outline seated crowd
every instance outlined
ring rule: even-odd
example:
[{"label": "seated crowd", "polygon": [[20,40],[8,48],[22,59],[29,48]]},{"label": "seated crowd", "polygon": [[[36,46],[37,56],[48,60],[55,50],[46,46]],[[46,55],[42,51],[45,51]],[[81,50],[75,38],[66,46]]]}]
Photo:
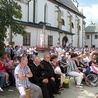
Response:
[{"label": "seated crowd", "polygon": [[3,91],[3,89],[2,89],[4,86],[15,85],[20,93],[20,98],[25,98],[26,92],[25,93],[26,88],[30,88],[34,90],[33,98],[41,98],[43,95],[43,98],[54,98],[54,94],[58,94],[62,93],[60,92],[63,88],[64,81],[66,76],[66,74],[70,76],[75,77],[76,84],[75,84],[77,88],[81,88],[83,87],[82,80],[85,79],[86,79],[90,85],[94,86],[95,85],[88,80],[87,80],[86,75],[87,75],[92,71],[97,74],[98,74],[98,68],[96,56],[97,52],[98,51],[93,49],[89,50],[85,49],[84,50],[83,52],[82,49],[76,48],[67,50],[63,48],[59,47],[51,47],[51,48],[50,52],[45,54],[42,60],[41,58],[40,58],[35,48],[33,47],[31,47],[24,49],[23,46],[15,46],[15,47],[14,51],[9,44],[6,48],[5,52],[0,58],[0,91]]}]

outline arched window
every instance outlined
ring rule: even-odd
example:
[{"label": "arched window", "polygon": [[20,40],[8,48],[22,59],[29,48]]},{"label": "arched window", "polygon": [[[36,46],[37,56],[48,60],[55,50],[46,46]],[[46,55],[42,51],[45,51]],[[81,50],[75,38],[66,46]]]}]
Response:
[{"label": "arched window", "polygon": [[66,26],[65,25],[65,22],[63,18],[62,20],[62,25]]},{"label": "arched window", "polygon": [[44,6],[44,22],[46,23],[48,19],[48,7],[46,3]]},{"label": "arched window", "polygon": [[74,25],[72,21],[72,28],[74,28]]}]

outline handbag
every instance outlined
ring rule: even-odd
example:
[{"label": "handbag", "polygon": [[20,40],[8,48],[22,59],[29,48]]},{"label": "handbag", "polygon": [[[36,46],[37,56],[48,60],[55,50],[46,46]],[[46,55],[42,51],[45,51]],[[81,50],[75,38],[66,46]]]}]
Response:
[{"label": "handbag", "polygon": [[64,80],[63,87],[65,88],[69,88],[69,83],[70,79],[66,77]]}]

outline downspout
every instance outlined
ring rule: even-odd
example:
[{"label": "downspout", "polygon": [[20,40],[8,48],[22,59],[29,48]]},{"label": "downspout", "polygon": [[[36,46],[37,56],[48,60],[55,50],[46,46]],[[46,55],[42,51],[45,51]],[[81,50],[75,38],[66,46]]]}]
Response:
[{"label": "downspout", "polygon": [[92,32],[91,34],[91,48],[92,46]]},{"label": "downspout", "polygon": [[29,2],[32,0],[29,0],[28,3],[28,20],[27,20],[29,23]]},{"label": "downspout", "polygon": [[83,46],[84,41],[83,43],[84,36],[84,29],[83,18],[82,19],[82,48]]},{"label": "downspout", "polygon": [[35,0],[34,0],[33,5],[33,23],[35,23],[35,6],[36,8]]}]

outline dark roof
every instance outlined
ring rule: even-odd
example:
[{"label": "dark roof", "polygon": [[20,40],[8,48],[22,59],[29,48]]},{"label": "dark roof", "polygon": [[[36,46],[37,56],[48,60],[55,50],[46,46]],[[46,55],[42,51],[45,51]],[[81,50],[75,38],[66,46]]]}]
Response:
[{"label": "dark roof", "polygon": [[71,0],[55,0],[58,2],[64,5],[77,12],[80,13],[78,9],[76,7]]},{"label": "dark roof", "polygon": [[95,25],[90,25],[86,27],[86,32],[95,32]]},{"label": "dark roof", "polygon": [[70,9],[84,18],[86,17],[84,16],[80,13],[78,9],[71,0],[54,0],[57,2],[65,6]]},{"label": "dark roof", "polygon": [[91,24],[86,27],[86,33],[98,33],[98,23],[93,23]]},{"label": "dark roof", "polygon": [[[21,21],[17,21],[19,22],[23,25],[33,27],[37,28],[41,28],[42,30],[43,27],[44,26],[38,23],[27,22]],[[60,29],[55,27],[45,25],[47,26],[45,27],[47,30],[56,31],[62,33],[69,34],[70,35],[74,35],[74,33],[66,31]]]}]

